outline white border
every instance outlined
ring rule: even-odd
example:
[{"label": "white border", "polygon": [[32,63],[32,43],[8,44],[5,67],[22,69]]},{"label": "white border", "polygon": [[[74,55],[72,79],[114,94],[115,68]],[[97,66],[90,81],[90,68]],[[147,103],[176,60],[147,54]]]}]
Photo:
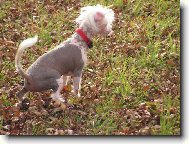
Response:
[{"label": "white border", "polygon": [[189,142],[189,132],[188,134],[189,128],[189,123],[186,122],[189,122],[189,104],[186,102],[189,102],[189,88],[187,88],[189,85],[189,79],[188,75],[189,71],[189,65],[187,65],[189,61],[189,28],[188,30],[189,24],[189,1],[187,0],[181,0],[180,2],[182,7],[184,10],[184,17],[183,15],[184,21],[184,26],[182,36],[184,33],[184,41],[183,45],[184,49],[182,49],[182,70],[184,75],[182,76],[183,84],[182,86],[183,90],[183,94],[182,103],[185,107],[182,107],[182,119],[184,123],[183,124],[182,128],[184,129],[182,137],[124,137],[126,138],[120,137],[69,137],[62,137],[64,138],[58,137],[41,137],[43,138],[31,136],[33,137],[25,137],[19,138],[13,137],[15,138],[10,138],[7,136],[0,136],[0,144],[35,144],[33,143],[38,144],[42,143],[49,144],[65,144],[63,143],[76,144],[80,143],[85,144],[116,144],[114,143],[121,144],[172,144],[188,144]]},{"label": "white border", "polygon": [[189,104],[187,103],[189,100],[189,88],[187,88],[189,84],[189,79],[188,75],[189,71],[189,64],[188,66],[189,58],[189,28],[188,30],[189,22],[189,1],[187,0],[180,0],[181,6],[184,11],[183,18],[184,21],[182,21],[184,25],[182,33],[183,42],[182,57],[182,65],[183,63],[182,74],[183,74],[182,78],[183,86],[182,84],[183,92],[183,99],[182,97],[183,111],[182,115],[183,117],[183,130],[184,128],[183,135],[184,136],[183,138],[184,144],[189,143],[189,126],[187,122],[189,121],[189,114],[188,112],[189,108]]}]

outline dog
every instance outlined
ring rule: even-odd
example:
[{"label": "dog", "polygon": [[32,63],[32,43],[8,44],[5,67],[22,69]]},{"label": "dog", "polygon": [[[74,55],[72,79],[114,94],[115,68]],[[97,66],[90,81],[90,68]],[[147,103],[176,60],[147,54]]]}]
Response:
[{"label": "dog", "polygon": [[24,95],[28,92],[40,92],[46,90],[53,90],[51,95],[52,99],[62,101],[60,102],[65,102],[64,98],[60,94],[62,89],[67,83],[69,75],[73,77],[73,91],[76,96],[80,97],[81,78],[82,74],[82,70],[84,66],[87,62],[87,49],[93,47],[92,38],[96,35],[100,34],[107,35],[113,32],[112,28],[112,24],[114,20],[114,14],[113,10],[107,7],[100,5],[96,5],[94,6],[88,6],[81,8],[80,14],[76,20],[78,27],[73,35],[68,39],[53,49],[49,51],[41,56],[25,71],[23,69],[20,61],[23,54],[24,50],[36,44],[38,40],[38,36],[33,37],[25,40],[20,44],[16,54],[15,60],[15,64],[16,70],[24,79],[24,85],[22,89],[17,94],[18,100],[23,100]]}]

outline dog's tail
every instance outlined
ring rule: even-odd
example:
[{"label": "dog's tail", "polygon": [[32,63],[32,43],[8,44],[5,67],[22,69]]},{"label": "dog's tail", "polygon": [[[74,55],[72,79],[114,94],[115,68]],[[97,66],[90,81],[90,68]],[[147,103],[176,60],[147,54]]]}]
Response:
[{"label": "dog's tail", "polygon": [[28,80],[29,78],[29,77],[24,70],[23,71],[22,65],[20,61],[21,61],[21,57],[25,49],[26,49],[32,46],[37,42],[38,38],[37,34],[35,37],[31,38],[29,38],[25,40],[20,44],[16,54],[15,61],[15,66],[18,73],[22,76]]}]

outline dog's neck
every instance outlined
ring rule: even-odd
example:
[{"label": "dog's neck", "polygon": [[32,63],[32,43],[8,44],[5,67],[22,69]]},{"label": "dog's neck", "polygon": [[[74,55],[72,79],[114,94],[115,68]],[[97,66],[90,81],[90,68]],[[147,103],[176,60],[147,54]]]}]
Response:
[{"label": "dog's neck", "polygon": [[[79,33],[76,29],[76,33],[74,33],[74,35],[72,37],[73,41],[75,38],[76,41],[80,43],[80,45],[85,46],[87,49],[87,47],[90,48],[92,47],[92,45],[88,45],[86,41],[86,39],[83,38],[82,35],[86,35],[84,36],[87,37],[88,40],[87,41],[92,41],[93,35],[93,33],[91,29],[90,29],[86,26],[81,26],[77,29],[80,29],[80,31]],[[80,34],[81,33],[83,34]]]},{"label": "dog's neck", "polygon": [[[84,48],[85,49],[89,48],[87,44],[80,35],[76,32],[72,35],[72,37],[67,40],[59,45],[58,47],[60,47],[65,44],[70,44],[68,43],[74,44],[80,47],[80,48]],[[86,35],[88,39],[92,41],[93,35],[94,35],[91,29],[84,25],[80,26],[79,29],[81,29],[85,35]]]},{"label": "dog's neck", "polygon": [[88,38],[88,39],[92,40],[94,34],[93,33],[91,29],[84,25],[79,27],[85,34]]},{"label": "dog's neck", "polygon": [[84,33],[84,30],[80,28],[78,28],[78,30],[77,28],[75,32],[81,37],[83,41],[87,44],[88,48],[92,48],[93,47],[93,43],[88,37],[86,33],[85,31]]}]

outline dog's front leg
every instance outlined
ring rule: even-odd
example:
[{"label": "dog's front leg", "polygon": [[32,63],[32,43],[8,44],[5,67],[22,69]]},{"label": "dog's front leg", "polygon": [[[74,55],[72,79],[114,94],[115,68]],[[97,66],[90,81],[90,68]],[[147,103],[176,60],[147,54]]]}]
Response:
[{"label": "dog's front leg", "polygon": [[80,97],[80,86],[81,80],[81,76],[79,77],[73,77],[73,82],[74,90],[74,94],[79,97]]},{"label": "dog's front leg", "polygon": [[62,76],[63,80],[63,87],[67,85],[68,84],[69,76],[64,75]]}]

